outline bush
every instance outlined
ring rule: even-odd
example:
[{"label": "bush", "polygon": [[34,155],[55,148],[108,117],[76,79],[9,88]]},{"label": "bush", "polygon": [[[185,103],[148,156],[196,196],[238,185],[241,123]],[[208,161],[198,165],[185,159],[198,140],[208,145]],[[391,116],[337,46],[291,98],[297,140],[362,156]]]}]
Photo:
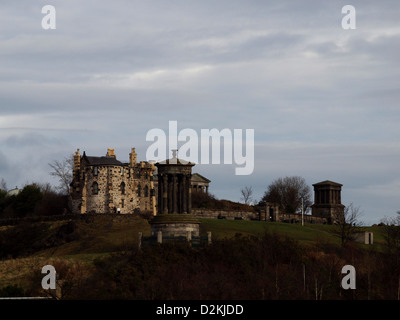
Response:
[{"label": "bush", "polygon": [[17,285],[8,285],[0,289],[0,297],[23,297],[25,296],[25,292],[23,288]]},{"label": "bush", "polygon": [[41,216],[58,215],[66,213],[68,206],[68,197],[55,192],[47,185],[41,186],[37,184],[31,184],[25,186],[19,194],[14,196],[9,196],[4,192],[0,190],[0,213],[2,217],[13,218],[21,218],[29,216]]},{"label": "bush", "polygon": [[228,200],[219,200],[212,194],[199,191],[193,191],[191,196],[192,200],[192,208],[203,209],[225,210],[229,210],[240,211],[238,210],[247,211],[252,211],[253,207],[252,206]]}]

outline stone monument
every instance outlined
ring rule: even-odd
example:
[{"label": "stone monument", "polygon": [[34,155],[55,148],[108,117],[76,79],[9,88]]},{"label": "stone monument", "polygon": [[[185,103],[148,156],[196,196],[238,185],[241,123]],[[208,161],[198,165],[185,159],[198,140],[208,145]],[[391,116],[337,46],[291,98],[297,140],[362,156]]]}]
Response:
[{"label": "stone monument", "polygon": [[199,227],[200,221],[191,214],[191,183],[192,167],[196,164],[177,158],[177,150],[173,150],[173,157],[164,161],[155,164],[158,170],[158,186],[157,215],[150,221],[151,227],[151,235],[156,236],[161,231],[163,236],[184,237],[199,236]]},{"label": "stone monument", "polygon": [[341,202],[341,194],[342,184],[327,180],[314,184],[313,183],[314,191],[314,203],[311,207],[312,211],[312,216],[327,218],[329,224],[335,224],[338,219],[338,216],[343,215],[345,206]]}]

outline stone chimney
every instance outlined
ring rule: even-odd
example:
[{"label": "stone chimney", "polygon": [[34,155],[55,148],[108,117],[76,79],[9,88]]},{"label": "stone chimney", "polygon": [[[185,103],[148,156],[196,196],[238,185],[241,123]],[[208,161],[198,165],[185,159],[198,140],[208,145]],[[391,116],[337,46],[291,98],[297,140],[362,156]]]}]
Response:
[{"label": "stone chimney", "polygon": [[106,157],[108,157],[116,159],[116,156],[114,152],[114,149],[112,149],[108,148],[107,152]]},{"label": "stone chimney", "polygon": [[130,154],[129,153],[130,159],[130,166],[132,166],[136,165],[137,161],[137,153],[135,152],[135,148],[132,148],[132,150]]},{"label": "stone chimney", "polygon": [[74,173],[80,170],[81,154],[80,156],[79,150],[78,148],[74,155],[74,164],[73,171]]}]

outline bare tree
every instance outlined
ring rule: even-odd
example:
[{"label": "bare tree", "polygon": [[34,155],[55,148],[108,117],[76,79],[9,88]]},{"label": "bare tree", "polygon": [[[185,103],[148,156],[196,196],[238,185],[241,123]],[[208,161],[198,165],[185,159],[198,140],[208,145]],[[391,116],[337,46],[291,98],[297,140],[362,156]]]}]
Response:
[{"label": "bare tree", "polygon": [[247,186],[243,189],[241,189],[241,193],[242,195],[241,200],[243,200],[246,205],[250,204],[250,203],[252,199],[253,191],[252,187],[249,187]]},{"label": "bare tree", "polygon": [[268,189],[263,196],[262,201],[274,203],[278,204],[281,210],[287,213],[297,213],[301,212],[302,206],[302,199],[303,201],[303,206],[305,213],[312,203],[312,199],[311,188],[307,184],[304,178],[297,176],[290,176],[292,177],[279,178],[273,181],[268,187]]},{"label": "bare tree", "polygon": [[54,170],[50,172],[50,175],[55,177],[59,179],[59,185],[57,188],[58,191],[63,194],[68,194],[69,192],[70,184],[72,180],[72,173],[74,162],[73,155],[69,156],[71,157],[67,157],[62,161],[55,160],[51,163],[49,163],[49,166]]},{"label": "bare tree", "polygon": [[396,251],[400,251],[400,210],[399,210],[396,217],[386,218],[382,219],[381,222],[383,225],[383,232],[384,238],[386,242],[388,251],[390,252],[394,250]]},{"label": "bare tree", "polygon": [[360,207],[355,207],[352,202],[348,207],[345,208],[343,214],[337,215],[336,220],[336,228],[334,231],[334,233],[340,236],[342,246],[346,246],[349,242],[354,240],[355,233],[359,231],[361,225],[362,227],[362,222],[359,220],[363,213],[360,209]]},{"label": "bare tree", "polygon": [[0,184],[0,190],[2,190],[7,192],[7,184],[5,180],[3,179],[5,178],[2,178]]}]

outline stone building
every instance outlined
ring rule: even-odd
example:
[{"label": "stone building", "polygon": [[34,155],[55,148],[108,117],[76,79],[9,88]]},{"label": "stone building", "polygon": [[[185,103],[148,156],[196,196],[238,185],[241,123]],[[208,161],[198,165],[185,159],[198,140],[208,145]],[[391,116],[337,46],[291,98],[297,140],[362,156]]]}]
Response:
[{"label": "stone building", "polygon": [[191,179],[191,186],[193,191],[197,191],[204,192],[208,193],[209,185],[209,184],[211,181],[203,176],[197,173],[193,173]]},{"label": "stone building", "polygon": [[156,203],[153,178],[153,173],[155,169],[154,164],[142,161],[137,162],[137,155],[133,147],[127,164],[117,160],[114,149],[108,149],[107,154],[101,157],[93,156],[87,156],[85,152],[81,156],[78,149],[74,156],[73,179],[70,185],[70,199],[71,209],[73,213],[133,213],[139,209],[142,211],[150,211],[154,216],[156,213]]},{"label": "stone building", "polygon": [[325,181],[313,184],[314,190],[314,203],[311,207],[312,211],[312,216],[326,218],[330,224],[335,223],[338,215],[343,215],[345,206],[341,202],[341,192],[342,184],[341,184],[327,180]]}]

